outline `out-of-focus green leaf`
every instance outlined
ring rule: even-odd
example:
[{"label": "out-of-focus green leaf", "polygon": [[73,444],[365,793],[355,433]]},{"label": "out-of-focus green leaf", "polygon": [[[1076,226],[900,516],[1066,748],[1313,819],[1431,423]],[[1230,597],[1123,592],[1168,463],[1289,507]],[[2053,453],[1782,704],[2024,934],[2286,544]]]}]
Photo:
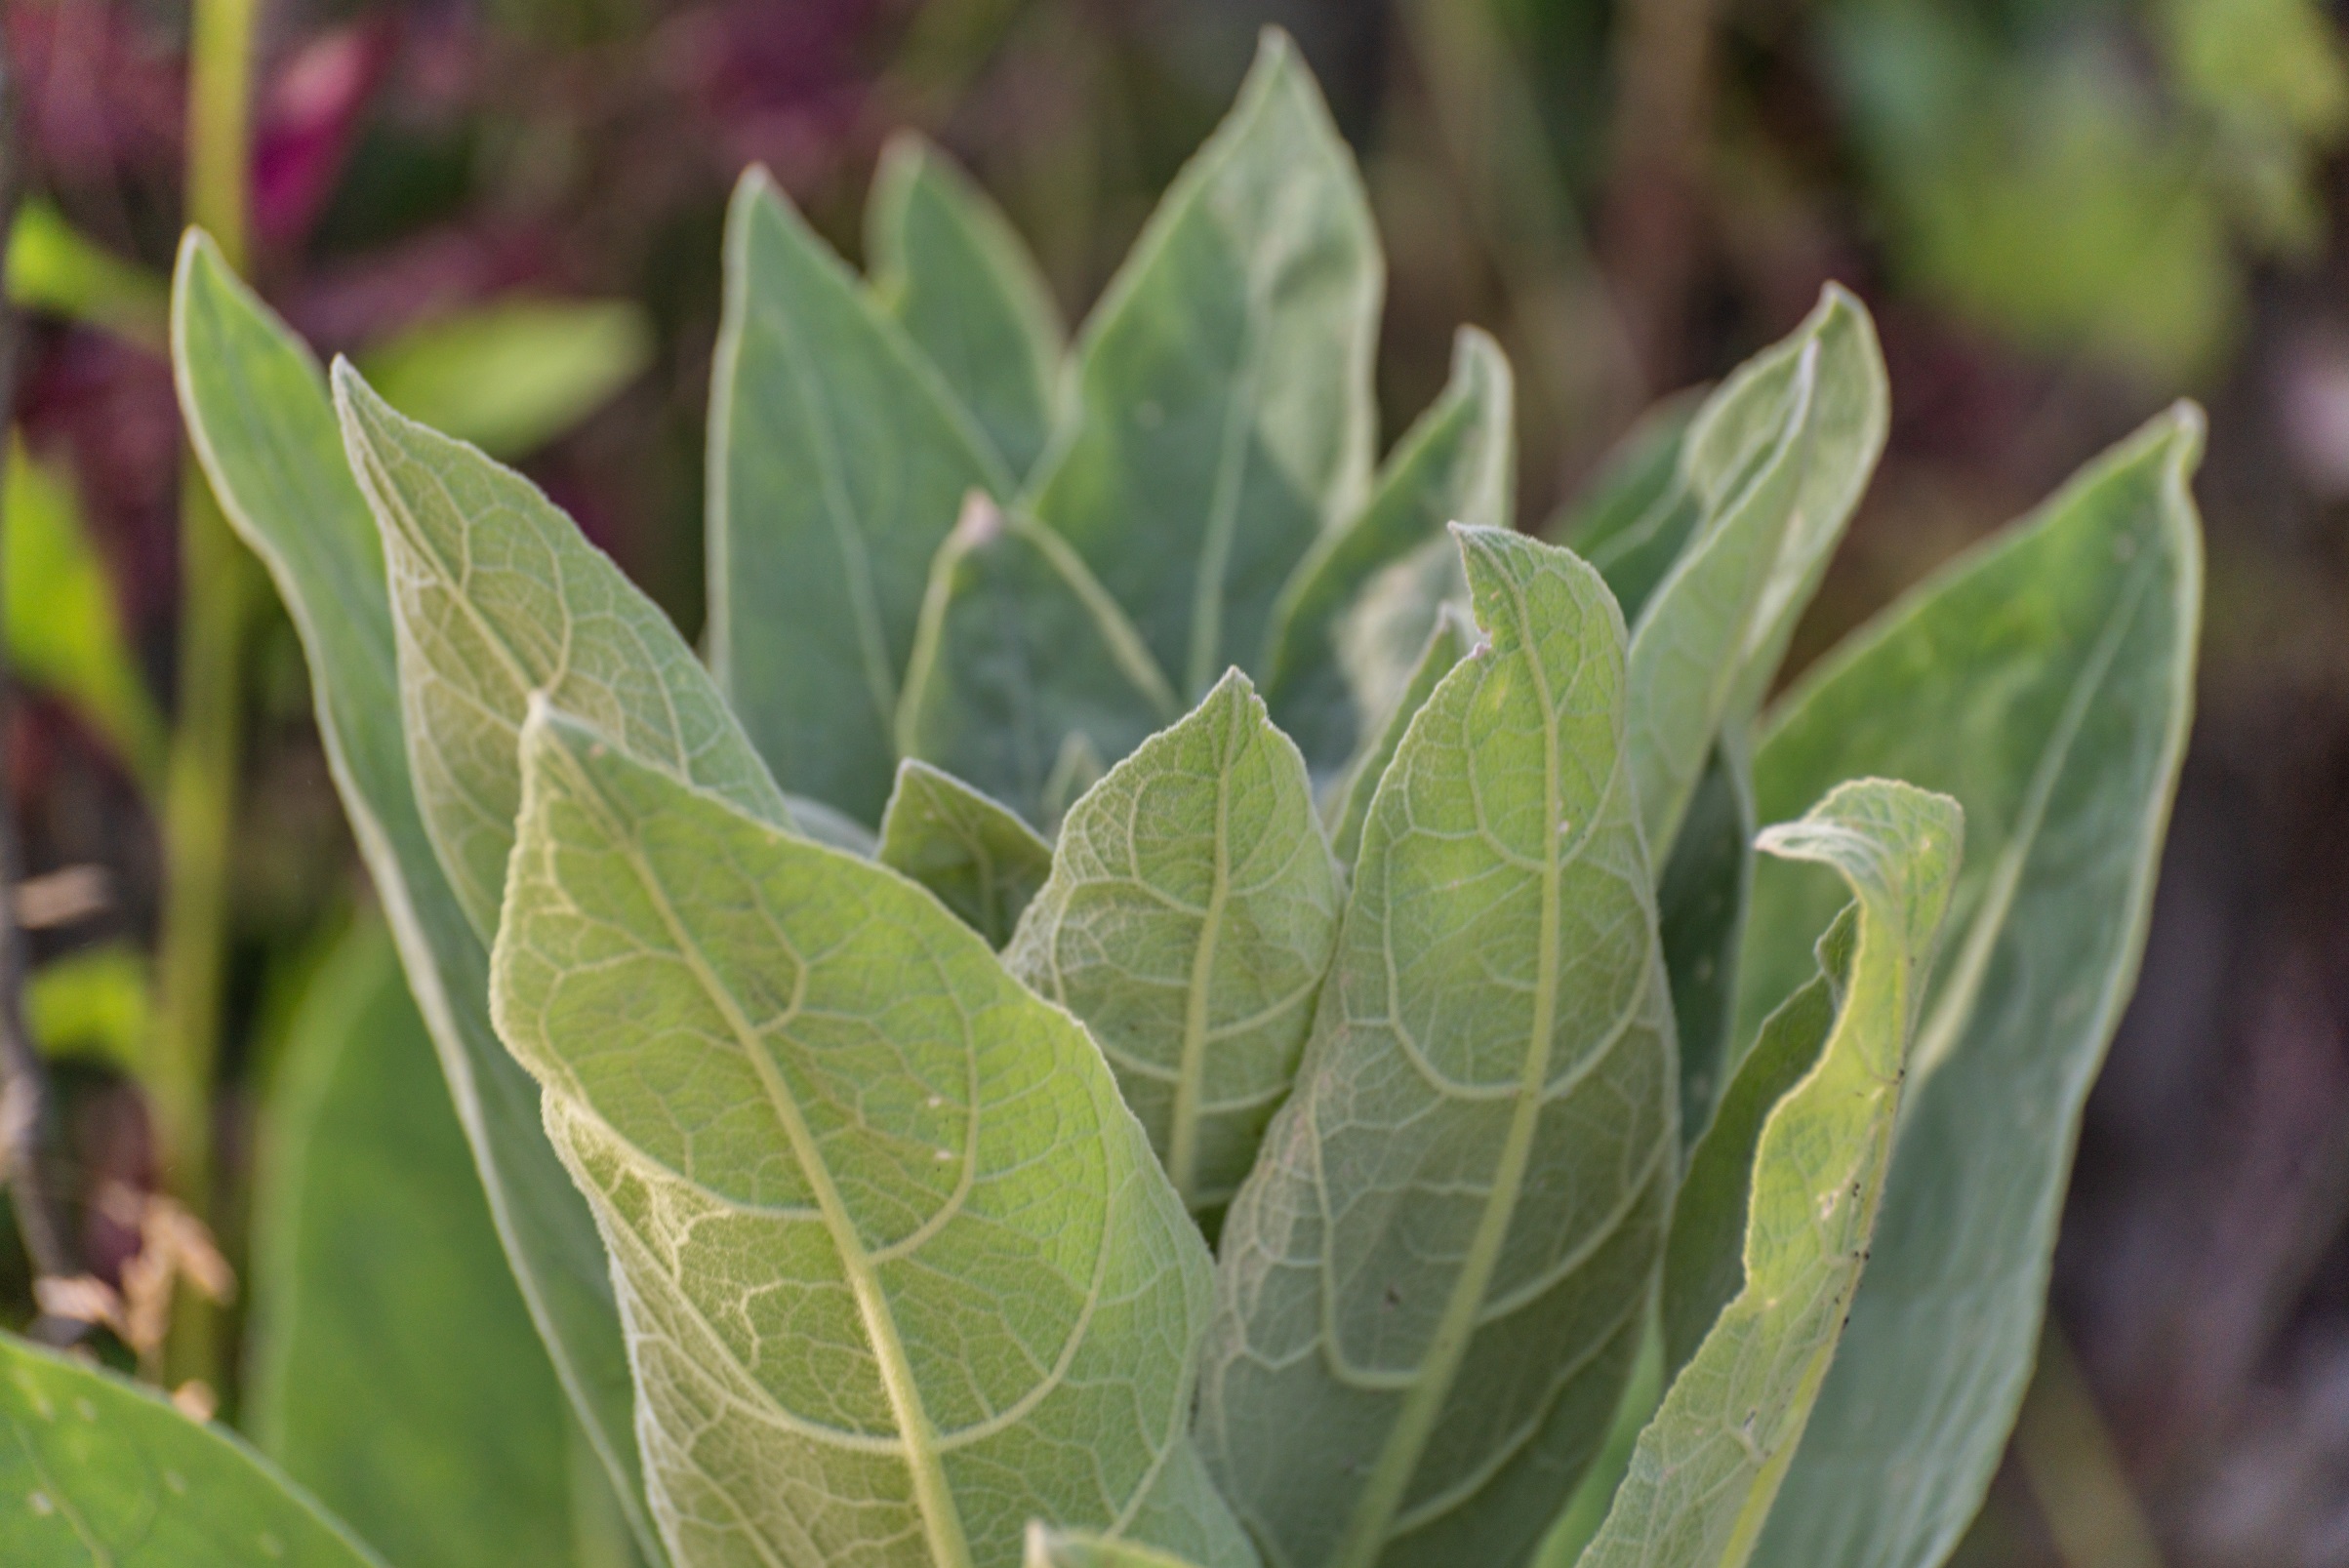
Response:
[{"label": "out-of-focus green leaf", "polygon": [[169,289],[165,281],[138,264],[124,261],[74,227],[51,203],[35,199],[19,206],[7,240],[6,278],[9,302],[28,310],[55,314],[101,329],[160,357],[169,353]]},{"label": "out-of-focus green leaf", "polygon": [[1064,536],[1129,617],[1186,702],[1199,698],[1229,665],[1254,668],[1264,651],[1277,594],[1322,533],[1354,513],[1366,492],[1377,427],[1371,374],[1385,268],[1357,170],[1293,43],[1269,29],[1237,103],[1175,181],[1078,338],[1073,422],[1045,461],[1033,498],[1035,517]]},{"label": "out-of-focus green leaf", "polygon": [[1831,284],[1818,306],[1792,336],[1748,362],[1707,402],[1685,436],[1680,472],[1700,519],[1680,555],[1644,605],[1633,631],[1629,667],[1632,757],[1647,842],[1656,857],[1667,857],[1721,726],[1740,728],[1759,704],[1883,448],[1888,424],[1888,389],[1873,328],[1857,300]]},{"label": "out-of-focus green leaf", "polygon": [[207,1568],[263,1562],[289,1568],[383,1568],[379,1558],[224,1428],[193,1423],[156,1394],[80,1361],[0,1334],[0,1559],[14,1568]]},{"label": "out-of-focus green leaf", "polygon": [[153,798],[159,798],[166,744],[164,724],[129,643],[111,583],[88,532],[69,471],[36,458],[13,437],[7,456],[5,499],[0,502],[0,530],[6,533],[0,575],[4,575],[8,662],[14,673],[31,685],[53,693],[111,748]]},{"label": "out-of-focus green leaf", "polygon": [[363,372],[385,400],[410,418],[506,460],[523,458],[570,430],[642,374],[653,356],[653,330],[641,306],[631,302],[508,298],[422,323],[369,348],[359,359]]},{"label": "out-of-focus green leaf", "polygon": [[1053,828],[1066,806],[1094,777],[1182,712],[1171,689],[1130,622],[1069,545],[1048,529],[975,497],[934,561],[898,720],[898,745],[904,754],[927,760],[1006,804],[1038,827]]},{"label": "out-of-focus green leaf", "polygon": [[1473,650],[1478,635],[1466,611],[1444,607],[1407,682],[1344,776],[1330,800],[1331,852],[1342,865],[1353,866],[1372,800],[1411,722],[1444,675]]},{"label": "out-of-focus green leaf", "polygon": [[900,133],[883,148],[867,213],[868,255],[874,294],[986,429],[1007,474],[1025,475],[1044,449],[1065,342],[1060,318],[1032,255],[995,204],[939,149],[914,133]]},{"label": "out-of-focus green leaf", "polygon": [[44,1055],[96,1057],[136,1080],[144,1072],[152,1021],[149,968],[142,951],[126,944],[111,944],[80,950],[40,966],[24,985],[23,1006],[28,1033]]},{"label": "out-of-focus green leaf", "polygon": [[488,953],[445,877],[409,781],[393,621],[379,532],[350,472],[324,376],[306,349],[236,278],[201,232],[184,241],[175,281],[174,356],[181,406],[195,451],[231,524],[266,565],[302,637],[311,671],[319,730],[344,809],[398,945],[410,985],[430,1030],[514,1277],[646,1559],[663,1560],[641,1494],[628,1369],[605,1256],[586,1201],[570,1182],[544,1131],[537,1086],[496,1038],[487,1014]]},{"label": "out-of-focus green leaf", "polygon": [[1332,968],[1298,1079],[1224,1226],[1197,1427],[1219,1482],[1276,1561],[1351,1568],[1519,1561],[1532,1549],[1603,1442],[1646,1324],[1679,1162],[1669,1004],[1624,738],[1624,625],[1599,576],[1567,551],[1500,530],[1458,530],[1485,646],[1447,673],[1408,730],[1372,803]]},{"label": "out-of-focus green leaf", "polygon": [[1702,401],[1694,391],[1671,396],[1648,411],[1617,444],[1583,494],[1559,508],[1542,528],[1542,537],[1574,549],[1602,574],[1629,623],[1636,623],[1646,602],[1678,557],[1699,520],[1698,509],[1679,476],[1685,436]]},{"label": "out-of-focus green leaf", "polygon": [[1061,827],[1051,872],[1003,956],[1006,966],[1034,989],[1066,1007],[1090,1029],[1187,1206],[1198,1212],[1227,1204],[1253,1162],[1266,1126],[1290,1089],[1336,937],[1342,889],[1314,807],[1303,757],[1274,724],[1246,677],[1235,669],[1184,720],[1147,741],[1074,804]]},{"label": "out-of-focus green leaf", "polygon": [[546,1087],[549,1133],[597,1209],[631,1332],[649,1492],[676,1561],[700,1568],[781,1562],[992,1565],[1017,1561],[1029,1518],[1122,1531],[1224,1566],[1252,1557],[1187,1435],[1196,1341],[1208,1305],[1210,1260],[1094,1044],[1069,1016],[1017,984],[979,937],[903,877],[755,821],[538,701],[522,735],[523,799],[512,878],[493,958],[493,1006],[502,1036]]},{"label": "out-of-focus green leaf", "polygon": [[1021,915],[1051,872],[1053,849],[1012,811],[946,773],[911,758],[900,765],[898,780],[882,818],[878,855],[879,862],[922,884],[998,950],[1009,941]]},{"label": "out-of-focus green leaf", "polygon": [[388,569],[409,772],[434,849],[476,932],[487,939],[496,929],[520,795],[515,741],[531,696],[541,692],[600,725],[618,744],[761,818],[795,828],[788,804],[702,664],[661,612],[531,482],[468,446],[425,428],[390,409],[344,361],[331,378],[350,468],[376,518]]},{"label": "out-of-focus green leaf", "polygon": [[[1007,500],[1013,482],[981,425],[923,354],[781,195],[762,170],[751,169],[738,185],[727,221],[725,305],[711,387],[708,484],[709,648],[716,679],[781,784],[871,824],[877,821],[895,778],[894,727],[933,559],[972,490]],[[998,796],[990,780],[949,765]]]},{"label": "out-of-focus green leaf", "polygon": [[1434,540],[1374,575],[1336,627],[1339,655],[1357,708],[1364,713],[1400,714],[1439,623],[1448,615],[1465,621],[1470,615],[1468,586],[1457,544],[1447,537]]},{"label": "out-of-focus green leaf", "polygon": [[386,932],[371,923],[353,930],[318,972],[298,1011],[263,1124],[267,1137],[256,1194],[254,1285],[244,1423],[260,1448],[396,1562],[466,1568],[608,1561],[622,1542],[577,1538],[601,1512],[619,1530],[618,1512],[573,1497],[578,1485],[606,1488],[601,1469],[572,1464],[573,1415],[504,1258],[466,1141]]},{"label": "out-of-focus green leaf", "polygon": [[1736,1004],[1736,973],[1751,882],[1756,821],[1749,768],[1737,742],[1726,738],[1714,748],[1657,888],[1660,931],[1673,998],[1679,1046],[1682,1146],[1692,1146],[1710,1121],[1718,1093],[1736,1065],[1731,1035]]},{"label": "out-of-focus green leaf", "polygon": [[1763,850],[1834,867],[1857,897],[1859,912],[1845,975],[1828,980],[1839,992],[1833,1026],[1811,1068],[1767,1116],[1753,1159],[1750,1210],[1743,1226],[1743,1284],[1668,1387],[1662,1406],[1638,1442],[1629,1470],[1581,1568],[1744,1568],[1803,1431],[1867,1261],[1892,1149],[1906,1057],[1963,853],[1964,815],[1953,800],[1903,784],[1869,779],[1840,786],[1802,819],[1764,831]]},{"label": "out-of-focus green leaf", "polygon": [[[2083,1104],[2135,976],[2165,825],[2190,718],[2202,583],[2200,529],[2187,484],[2203,443],[2200,412],[2182,404],[2094,463],[2024,525],[1931,580],[1834,656],[1788,700],[1756,756],[1756,798],[1765,820],[1853,775],[1898,776],[1956,796],[1965,810],[1969,854],[1952,904],[1950,951],[1928,993],[1873,1265],[1758,1559],[1778,1568],[1873,1568],[1939,1562],[1976,1509],[2013,1420],[2039,1335],[2055,1229]],[[1758,865],[1740,984],[1740,1018],[1756,1018],[1801,983],[1802,945],[1832,915],[1839,894],[1798,866]]]},{"label": "out-of-focus green leaf", "polygon": [[1378,710],[1363,711],[1349,684],[1337,638],[1342,619],[1374,574],[1440,536],[1446,522],[1507,528],[1514,521],[1514,399],[1509,366],[1499,347],[1483,332],[1463,328],[1456,342],[1450,382],[1391,454],[1370,500],[1343,527],[1322,534],[1290,577],[1275,608],[1271,641],[1263,661],[1268,704],[1317,774],[1337,768],[1357,747]]}]

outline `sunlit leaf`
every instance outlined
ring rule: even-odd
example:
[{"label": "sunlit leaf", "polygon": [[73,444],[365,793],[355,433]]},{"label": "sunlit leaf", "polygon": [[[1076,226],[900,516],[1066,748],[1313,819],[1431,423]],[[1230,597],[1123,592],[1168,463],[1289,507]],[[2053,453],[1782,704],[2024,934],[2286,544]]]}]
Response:
[{"label": "sunlit leaf", "polygon": [[952,777],[920,761],[905,761],[882,819],[878,856],[881,863],[926,886],[952,911],[998,949],[1008,942],[1024,909],[1051,872],[1052,848],[1014,813]]},{"label": "sunlit leaf", "polygon": [[1445,675],[1407,732],[1372,802],[1343,925],[1298,1084],[1226,1221],[1219,1256],[1217,1310],[1202,1373],[1199,1432],[1219,1481],[1276,1561],[1340,1567],[1514,1561],[1530,1551],[1601,1444],[1640,1342],[1679,1164],[1671,1025],[1647,864],[1624,747],[1624,625],[1600,578],[1570,553],[1504,531],[1461,530],[1478,621],[1490,642]]}]

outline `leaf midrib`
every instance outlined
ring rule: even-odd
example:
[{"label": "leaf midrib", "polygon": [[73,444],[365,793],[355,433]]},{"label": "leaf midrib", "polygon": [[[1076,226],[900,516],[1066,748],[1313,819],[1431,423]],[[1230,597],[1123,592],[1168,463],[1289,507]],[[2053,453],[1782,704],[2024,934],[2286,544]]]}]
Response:
[{"label": "leaf midrib", "polygon": [[[791,1094],[752,1025],[678,918],[663,885],[632,833],[622,828],[611,834],[658,913],[673,946],[721,1017],[755,1073],[812,1192],[854,1297],[898,1427],[918,1511],[935,1568],[975,1568],[958,1508],[946,1479],[936,1427],[928,1412],[876,1270]],[[596,783],[573,766],[589,797],[603,804]],[[793,992],[805,984],[807,965],[800,961]],[[967,1114],[976,1119],[979,1107],[974,1104]]]},{"label": "leaf midrib", "polygon": [[[1331,1563],[1331,1568],[1374,1568],[1468,1349],[1516,1208],[1544,1099],[1557,1007],[1562,835],[1555,826],[1561,819],[1558,715],[1545,668],[1529,642],[1530,612],[1519,583],[1508,583],[1517,617],[1518,654],[1527,669],[1543,711],[1545,861],[1542,868],[1539,941],[1541,945],[1528,1048],[1492,1189],[1416,1381],[1409,1390]],[[1625,764],[1618,755],[1608,785],[1610,792]]]},{"label": "leaf midrib", "polygon": [[1208,1018],[1217,949],[1229,899],[1231,878],[1229,840],[1231,779],[1237,748],[1244,746],[1245,704],[1233,703],[1224,741],[1226,750],[1217,767],[1212,884],[1195,948],[1187,989],[1183,1034],[1178,1059],[1168,1145],[1167,1171],[1186,1208],[1197,1208],[1196,1174],[1205,1055],[1209,1037]]}]

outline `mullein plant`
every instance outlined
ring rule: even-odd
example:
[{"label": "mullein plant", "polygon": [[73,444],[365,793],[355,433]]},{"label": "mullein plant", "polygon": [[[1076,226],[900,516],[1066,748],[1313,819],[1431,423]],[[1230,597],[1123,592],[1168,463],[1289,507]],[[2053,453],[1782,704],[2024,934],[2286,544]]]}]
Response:
[{"label": "mullein plant", "polygon": [[347,364],[326,372],[193,233],[173,296],[179,393],[206,473],[302,630],[329,758],[389,929],[351,938],[304,1010],[263,1200],[249,1427],[266,1457],[99,1373],[12,1342],[1,1352],[0,1556],[11,1561],[1011,1565],[1925,1565],[1945,1558],[1980,1502],[2030,1372],[2080,1107],[2132,984],[2190,705],[2200,604],[2196,410],[2163,414],[2014,527],[1920,586],[1771,701],[1777,667],[1885,441],[1887,385],[1867,312],[1842,290],[1701,402],[1658,415],[1547,540],[1515,531],[1510,369],[1489,338],[1462,330],[1450,383],[1382,461],[1371,385],[1383,268],[1359,177],[1293,46],[1270,34],[1232,114],[1181,175],[1073,342],[1009,224],[934,148],[901,141],[876,180],[861,279],[754,170],[736,193],[710,411],[707,660],[524,478],[392,411]]}]

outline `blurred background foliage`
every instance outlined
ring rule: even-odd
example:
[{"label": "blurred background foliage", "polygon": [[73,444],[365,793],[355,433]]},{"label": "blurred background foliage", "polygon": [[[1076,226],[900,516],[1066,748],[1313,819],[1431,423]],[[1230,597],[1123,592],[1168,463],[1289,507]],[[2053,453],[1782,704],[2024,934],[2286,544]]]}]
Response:
[{"label": "blurred background foliage", "polygon": [[[1798,663],[2177,393],[2209,402],[2210,621],[2201,703],[2142,989],[2092,1105],[2059,1255],[2056,1323],[2013,1453],[1964,1556],[1973,1563],[2314,1565],[2349,1562],[2349,56],[2334,10],[2310,0],[270,0],[256,35],[251,274],[322,353],[349,352],[395,404],[522,464],[690,630],[700,625],[702,441],[724,194],[743,164],[762,161],[852,259],[866,184],[886,132],[916,124],[966,161],[1030,239],[1072,320],[1091,302],[1165,182],[1223,109],[1265,21],[1295,33],[1362,160],[1392,265],[1381,376],[1390,437],[1437,391],[1457,321],[1494,330],[1519,367],[1526,522],[1566,498],[1652,399],[1719,373],[1791,325],[1829,277],[1857,288],[1881,321],[1896,408],[1890,453],[1795,655]],[[21,310],[6,509],[7,779],[22,846],[27,1027],[53,1060],[77,1254],[127,1298],[167,1238],[201,1274],[203,1239],[138,1196],[166,1187],[142,1084],[153,1081],[160,798],[172,730],[182,445],[165,349],[165,279],[182,221],[189,8],[181,0],[4,0],[22,204],[5,249],[7,291]],[[284,1040],[365,895],[311,725],[299,644],[273,605],[247,628],[214,1186],[200,1214],[227,1266],[244,1270],[253,1153]],[[0,1314],[30,1318],[32,1283],[16,1244],[0,1245]]]}]

